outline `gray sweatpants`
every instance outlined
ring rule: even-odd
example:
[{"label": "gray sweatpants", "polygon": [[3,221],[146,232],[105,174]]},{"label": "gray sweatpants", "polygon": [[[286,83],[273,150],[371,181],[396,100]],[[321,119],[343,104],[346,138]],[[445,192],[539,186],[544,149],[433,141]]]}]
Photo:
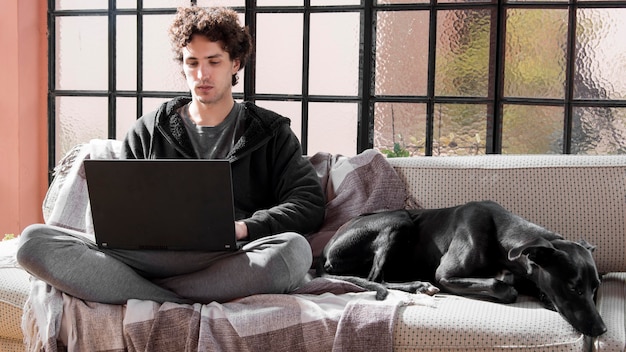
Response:
[{"label": "gray sweatpants", "polygon": [[129,299],[152,300],[158,302],[197,303],[224,302],[249,295],[263,293],[287,293],[303,283],[312,261],[311,249],[305,238],[297,233],[285,233],[267,237],[251,242],[236,252],[211,252],[101,249],[90,239],[79,232],[53,226],[36,224],[28,227],[21,233],[17,261],[32,275],[73,296],[90,301],[113,304],[124,304]]}]

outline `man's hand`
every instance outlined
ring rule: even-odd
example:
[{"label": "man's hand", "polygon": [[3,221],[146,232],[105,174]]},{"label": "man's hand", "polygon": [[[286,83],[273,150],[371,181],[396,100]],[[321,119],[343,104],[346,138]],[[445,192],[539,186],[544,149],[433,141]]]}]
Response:
[{"label": "man's hand", "polygon": [[243,240],[247,239],[248,235],[248,230],[246,224],[242,221],[235,221],[235,227],[236,239],[239,240]]}]

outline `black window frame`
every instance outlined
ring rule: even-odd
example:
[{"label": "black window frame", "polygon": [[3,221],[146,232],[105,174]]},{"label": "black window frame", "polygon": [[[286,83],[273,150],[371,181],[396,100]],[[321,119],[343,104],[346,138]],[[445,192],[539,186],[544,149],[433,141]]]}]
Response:
[{"label": "black window frame", "polygon": [[[244,93],[235,93],[235,98],[253,101],[301,101],[302,113],[301,143],[306,154],[308,147],[308,105],[312,102],[349,102],[358,104],[356,153],[374,147],[374,108],[376,103],[415,103],[426,104],[426,118],[425,156],[433,156],[433,131],[434,115],[437,104],[457,103],[488,105],[486,154],[502,154],[502,125],[503,105],[538,105],[563,107],[565,111],[563,123],[563,154],[571,154],[572,113],[575,107],[626,107],[626,100],[592,99],[574,99],[574,72],[575,68],[576,16],[578,9],[593,8],[626,8],[626,0],[580,1],[576,0],[556,1],[513,1],[495,0],[491,2],[451,2],[439,3],[435,0],[423,3],[407,4],[378,4],[373,1],[361,0],[359,5],[311,6],[311,0],[304,0],[302,6],[257,6],[257,0],[245,0],[245,7],[233,7],[245,16],[245,21],[254,39],[256,31],[256,16],[262,13],[303,13],[303,32],[302,90],[300,94],[256,94],[254,53],[246,68],[243,79]],[[116,98],[121,97],[137,98],[137,116],[143,115],[143,98],[168,98],[190,94],[186,92],[160,92],[143,90],[142,40],[143,14],[174,14],[176,9],[143,8],[144,0],[138,0],[136,9],[116,9],[116,0],[108,0],[108,9],[98,10],[55,10],[55,0],[48,0],[48,42],[49,50],[48,89],[48,155],[50,176],[55,166],[56,154],[56,98],[65,96],[82,97],[108,97],[108,138],[121,138],[116,133]],[[504,47],[507,10],[517,8],[548,9],[568,9],[568,28],[565,94],[564,99],[536,98],[515,98],[503,96],[504,65]],[[438,10],[453,10],[485,7],[492,10],[496,18],[492,24],[495,41],[491,47],[489,93],[487,97],[444,97],[435,95],[434,78],[435,74],[437,14]],[[375,78],[376,24],[377,14],[382,11],[429,11],[428,85],[426,96],[375,95]],[[309,93],[309,47],[311,14],[322,12],[358,12],[361,18],[360,29],[359,87],[357,96],[335,96],[313,95]],[[60,16],[106,16],[108,20],[108,91],[56,90],[56,19]],[[118,14],[137,15],[137,86],[135,91],[116,90],[116,19]],[[190,4],[196,5],[196,0],[190,0]]]}]

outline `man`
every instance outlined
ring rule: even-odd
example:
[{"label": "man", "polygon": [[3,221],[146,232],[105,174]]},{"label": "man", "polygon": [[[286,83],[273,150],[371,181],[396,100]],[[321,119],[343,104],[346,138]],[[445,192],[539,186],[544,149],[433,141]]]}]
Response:
[{"label": "man", "polygon": [[31,225],[22,232],[17,259],[26,270],[60,290],[85,300],[122,305],[130,298],[185,303],[223,302],[257,293],[283,293],[294,289],[302,283],[311,264],[311,249],[303,236],[316,230],[323,221],[325,199],[317,176],[312,166],[302,155],[300,144],[290,128],[288,119],[250,103],[236,103],[232,96],[232,88],[251,51],[251,40],[247,31],[239,23],[235,11],[221,8],[205,9],[194,7],[179,9],[170,29],[171,40],[191,93],[191,98],[181,97],[165,103],[157,110],[140,118],[126,136],[122,148],[122,158],[225,158],[231,162],[236,213],[235,231],[237,239],[252,241],[237,252],[220,253],[100,249],[81,233],[46,225]]}]

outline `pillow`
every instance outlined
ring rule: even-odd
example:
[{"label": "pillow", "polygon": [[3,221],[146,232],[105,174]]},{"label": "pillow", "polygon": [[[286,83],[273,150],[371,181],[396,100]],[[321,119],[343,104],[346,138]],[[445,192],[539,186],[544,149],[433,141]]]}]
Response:
[{"label": "pillow", "polygon": [[349,157],[338,155],[334,156],[328,153],[317,153],[309,158],[317,172],[326,194],[327,199],[325,220],[319,231],[307,236],[312,249],[314,259],[313,266],[314,267],[325,246],[340,226],[354,217],[364,213],[405,208],[410,199],[403,182],[393,168],[387,161],[385,156],[376,150],[368,149],[353,157]]}]

